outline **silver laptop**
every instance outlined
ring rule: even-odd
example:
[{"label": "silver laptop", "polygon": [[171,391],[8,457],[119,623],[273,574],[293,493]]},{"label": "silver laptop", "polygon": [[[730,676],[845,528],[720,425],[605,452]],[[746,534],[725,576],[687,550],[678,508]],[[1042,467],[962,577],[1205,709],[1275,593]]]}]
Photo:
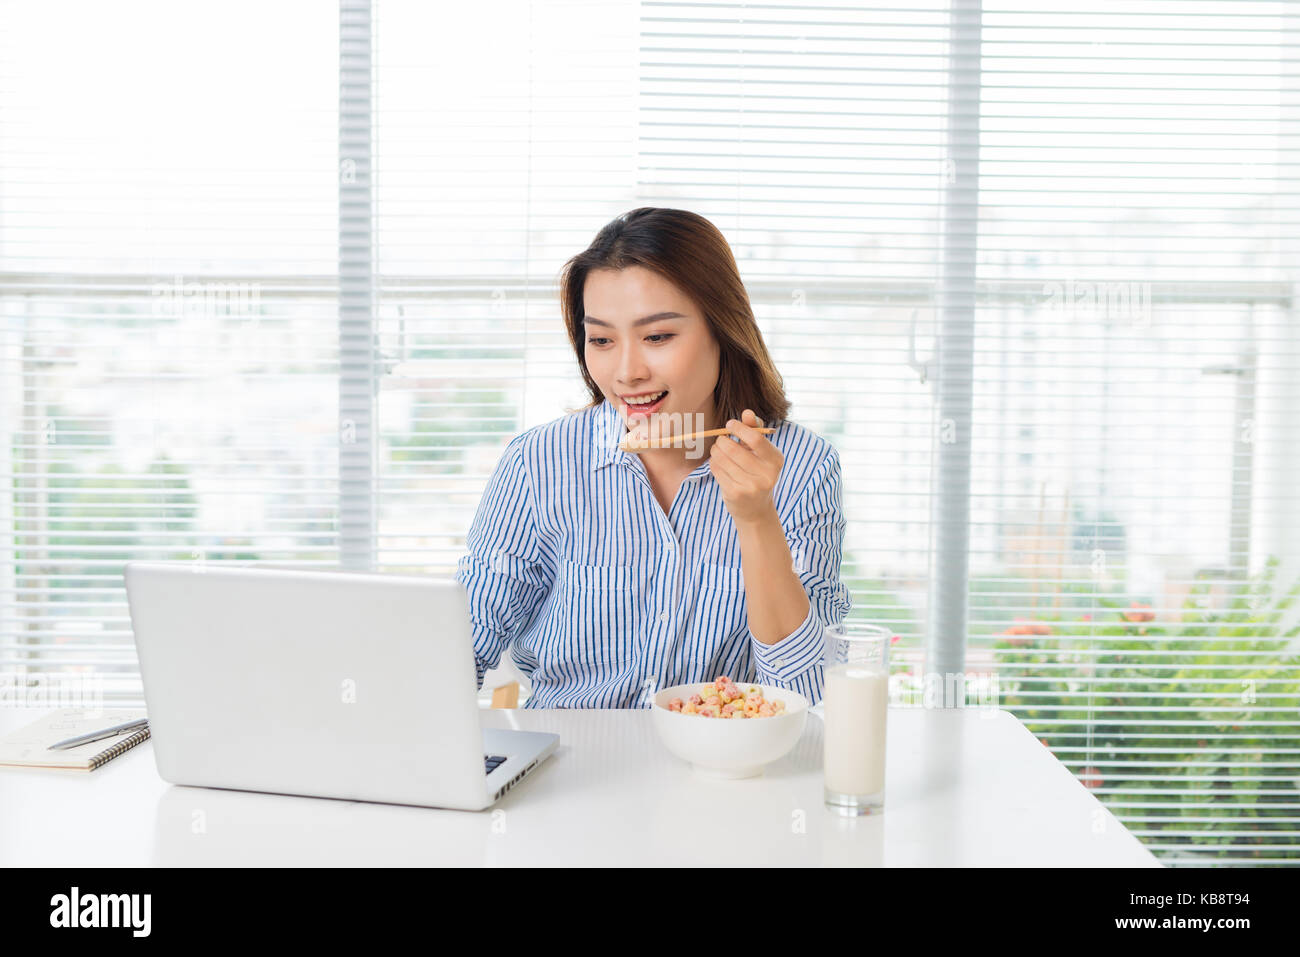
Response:
[{"label": "silver laptop", "polygon": [[557,748],[557,734],[481,728],[468,605],[464,587],[454,580],[289,567],[216,565],[193,562],[128,562],[125,581],[159,776],[170,783],[476,811],[491,805]]}]

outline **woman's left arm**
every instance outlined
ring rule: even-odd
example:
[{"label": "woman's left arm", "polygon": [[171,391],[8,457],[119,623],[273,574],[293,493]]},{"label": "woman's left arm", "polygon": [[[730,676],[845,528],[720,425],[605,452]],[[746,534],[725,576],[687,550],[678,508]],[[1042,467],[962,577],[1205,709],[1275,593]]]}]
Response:
[{"label": "woman's left arm", "polygon": [[795,571],[790,549],[774,506],[768,516],[737,526],[747,601],[748,626],[755,639],[765,645],[773,645],[789,636],[806,620],[810,610],[810,601]]},{"label": "woman's left arm", "polygon": [[738,532],[750,632],[756,641],[756,663],[762,678],[800,690],[816,701],[821,698],[824,626],[842,620],[851,607],[850,594],[839,578],[845,522],[842,510],[839,459],[834,450],[814,473],[792,516],[792,531],[797,557],[793,557],[771,494],[784,461],[781,454],[757,428],[762,422],[748,409],[741,422],[729,421],[743,445],[722,437],[714,443],[711,466]]}]

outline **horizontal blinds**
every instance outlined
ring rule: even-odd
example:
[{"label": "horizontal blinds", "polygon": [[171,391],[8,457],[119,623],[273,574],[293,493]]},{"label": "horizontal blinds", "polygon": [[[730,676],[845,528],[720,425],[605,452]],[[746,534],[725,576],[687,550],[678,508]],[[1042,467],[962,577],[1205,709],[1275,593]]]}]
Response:
[{"label": "horizontal blinds", "polygon": [[93,675],[110,703],[139,704],[142,694],[121,573],[129,559],[337,561],[336,115],[338,63],[338,11],[315,3],[193,5],[2,2],[0,38],[0,437],[0,680],[11,703],[24,695],[93,693]]},{"label": "horizontal blinds", "polygon": [[995,3],[983,6],[979,247],[973,403],[968,675],[996,676],[1000,698],[1165,864],[1300,864],[1300,662],[1297,450],[1300,444],[1300,342],[1297,336],[1298,59],[1295,5],[1245,2],[1091,4],[1087,10],[1051,12]]},{"label": "horizontal blinds", "polygon": [[380,416],[376,479],[378,560],[385,570],[453,574],[483,488],[509,437],[586,402],[559,312],[556,278],[565,260],[586,246],[601,225],[636,205],[636,7],[630,3],[581,2],[432,5],[414,0],[385,0],[376,6],[376,194],[378,331],[382,370],[378,383]]}]

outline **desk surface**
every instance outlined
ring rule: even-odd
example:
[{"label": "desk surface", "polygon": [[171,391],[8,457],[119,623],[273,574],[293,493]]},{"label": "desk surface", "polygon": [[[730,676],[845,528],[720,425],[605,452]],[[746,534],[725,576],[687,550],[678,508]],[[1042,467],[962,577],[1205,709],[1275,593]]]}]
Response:
[{"label": "desk surface", "polygon": [[[93,866],[612,865],[685,866],[716,863],[719,847],[743,861],[769,865],[892,866],[1161,866],[1158,862],[1015,717],[1005,711],[889,709],[886,802],[883,813],[860,819],[843,819],[822,807],[822,722],[814,712],[796,749],[753,779],[733,781],[703,778],[662,748],[645,710],[484,711],[484,725],[557,732],[562,739],[558,751],[489,811],[463,812],[169,785],[158,777],[151,743],[139,746],[91,773],[0,767],[0,866]],[[38,718],[41,711],[0,708],[0,735]]]}]

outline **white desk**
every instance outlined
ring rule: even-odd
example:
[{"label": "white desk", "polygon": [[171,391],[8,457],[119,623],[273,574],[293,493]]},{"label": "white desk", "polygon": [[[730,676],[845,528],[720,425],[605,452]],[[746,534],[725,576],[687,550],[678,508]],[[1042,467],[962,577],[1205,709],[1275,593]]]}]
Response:
[{"label": "white desk", "polygon": [[[886,809],[881,815],[843,819],[822,807],[822,723],[814,713],[794,751],[752,780],[730,781],[701,778],[662,747],[644,710],[484,711],[485,723],[556,732],[562,737],[558,751],[492,809],[477,813],[174,786],[158,778],[151,743],[139,746],[92,773],[0,768],[0,866],[96,867],[100,866],[601,865],[715,865],[721,848],[729,858],[767,865],[897,866],[930,865],[1160,866],[1159,862],[1014,717],[1005,711],[890,709],[888,730]],[[36,719],[41,711],[0,708],[0,734]]]}]

